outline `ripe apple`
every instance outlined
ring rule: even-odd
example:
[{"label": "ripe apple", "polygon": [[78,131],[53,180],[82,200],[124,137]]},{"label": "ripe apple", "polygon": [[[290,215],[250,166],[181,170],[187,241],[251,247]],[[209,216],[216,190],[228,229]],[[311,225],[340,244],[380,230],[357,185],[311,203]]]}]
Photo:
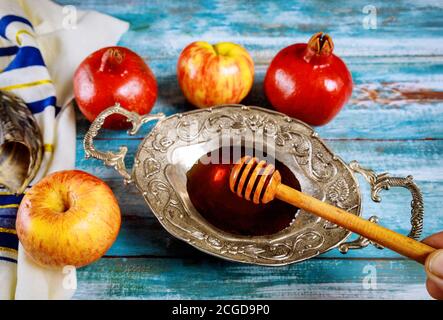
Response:
[{"label": "ripe apple", "polygon": [[[146,114],[150,112],[157,98],[157,83],[154,74],[142,58],[132,51],[126,48],[117,46],[111,47],[103,48],[89,55],[79,66],[74,75],[74,91],[75,99],[80,110],[87,119],[92,122],[103,110],[118,103],[124,108],[142,115]],[[111,115],[104,123],[104,128],[115,129],[121,129],[128,128],[130,125],[122,115]]]},{"label": "ripe apple", "polygon": [[54,173],[44,178],[30,189],[25,195],[20,205],[17,213],[16,228],[19,239],[28,255],[39,264],[49,267],[62,267],[68,265],[79,267],[87,265],[100,258],[111,246],[115,240],[119,231],[121,222],[120,209],[112,191],[102,180],[88,173],[77,170],[68,170]]},{"label": "ripe apple", "polygon": [[209,107],[220,104],[239,103],[249,92],[253,84],[254,72],[254,64],[252,59],[248,52],[242,46],[232,43],[224,42],[213,45],[202,41],[198,41],[190,44],[182,51],[178,60],[177,69],[178,82],[186,98],[194,105],[200,108]]}]

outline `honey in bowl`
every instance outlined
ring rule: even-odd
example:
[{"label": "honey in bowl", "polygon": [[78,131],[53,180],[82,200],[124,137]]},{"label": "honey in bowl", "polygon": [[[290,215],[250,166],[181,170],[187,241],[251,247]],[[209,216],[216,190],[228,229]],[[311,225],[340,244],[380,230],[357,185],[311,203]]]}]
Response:
[{"label": "honey in bowl", "polygon": [[[279,200],[275,200],[265,204],[257,204],[241,198],[232,192],[229,187],[229,178],[231,169],[237,160],[246,155],[254,156],[259,153],[255,150],[242,147],[235,147],[231,146],[212,151],[199,159],[187,173],[187,191],[193,205],[203,218],[219,229],[235,235],[252,236],[262,236],[274,234],[288,227],[296,216],[298,209]],[[300,184],[289,168],[277,160],[271,159],[275,164],[276,169],[280,171],[283,183],[300,191]],[[235,153],[234,148],[239,148]]]}]

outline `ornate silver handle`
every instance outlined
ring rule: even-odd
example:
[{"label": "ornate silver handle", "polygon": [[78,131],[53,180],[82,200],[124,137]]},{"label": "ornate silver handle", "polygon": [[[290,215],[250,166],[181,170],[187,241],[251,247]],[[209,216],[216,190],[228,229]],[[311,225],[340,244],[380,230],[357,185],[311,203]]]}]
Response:
[{"label": "ornate silver handle", "polygon": [[97,136],[104,123],[105,119],[112,114],[119,114],[125,116],[128,122],[131,122],[132,128],[128,130],[128,135],[135,135],[142,125],[151,121],[164,119],[165,115],[162,113],[151,115],[150,114],[141,116],[137,113],[126,110],[117,103],[112,107],[110,107],[101,112],[93,122],[85,136],[83,143],[86,156],[86,158],[92,157],[104,161],[105,165],[109,166],[113,166],[116,171],[123,177],[126,184],[132,182],[131,174],[127,172],[126,166],[124,160],[126,154],[128,150],[126,146],[120,146],[119,151],[116,153],[109,151],[103,152],[96,150],[93,143],[93,139]]},{"label": "ornate silver handle", "polygon": [[[392,187],[403,187],[408,189],[412,193],[411,210],[411,216],[410,220],[411,224],[411,229],[408,235],[408,237],[415,239],[419,239],[423,229],[423,221],[424,207],[423,198],[420,190],[413,180],[413,176],[401,177],[391,177],[388,173],[384,173],[377,175],[374,171],[361,167],[357,161],[352,161],[348,166],[355,172],[361,174],[370,185],[371,189],[371,199],[376,202],[380,202],[381,200],[379,193],[382,189],[388,190]],[[375,245],[378,249],[383,249],[383,247],[367,239],[360,236],[354,241],[341,244],[339,247],[340,252],[345,253],[350,249],[357,249],[365,247],[370,244]],[[374,223],[378,223],[378,216],[372,216],[368,219]]]}]

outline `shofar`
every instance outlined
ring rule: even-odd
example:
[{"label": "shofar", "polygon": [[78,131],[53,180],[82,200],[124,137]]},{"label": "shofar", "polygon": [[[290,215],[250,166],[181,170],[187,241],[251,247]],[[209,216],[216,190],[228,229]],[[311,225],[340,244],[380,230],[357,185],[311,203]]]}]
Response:
[{"label": "shofar", "polygon": [[42,135],[35,119],[30,111],[21,99],[6,93],[0,91],[0,186],[2,185],[11,192],[17,194],[22,193],[35,176],[41,164],[43,152],[43,146]]}]

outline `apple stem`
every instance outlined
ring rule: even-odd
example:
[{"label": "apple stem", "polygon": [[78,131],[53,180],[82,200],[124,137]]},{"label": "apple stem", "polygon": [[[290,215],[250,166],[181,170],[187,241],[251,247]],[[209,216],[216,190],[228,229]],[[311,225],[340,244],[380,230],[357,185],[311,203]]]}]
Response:
[{"label": "apple stem", "polygon": [[329,35],[322,32],[318,32],[311,37],[306,47],[306,51],[304,57],[305,61],[309,62],[314,56],[321,56],[326,57],[331,55],[334,49],[334,45],[332,39]]},{"label": "apple stem", "polygon": [[100,66],[99,70],[100,72],[104,72],[106,68],[112,68],[113,66],[117,66],[121,64],[124,58],[124,53],[117,48],[108,48],[104,53],[102,57]]}]

